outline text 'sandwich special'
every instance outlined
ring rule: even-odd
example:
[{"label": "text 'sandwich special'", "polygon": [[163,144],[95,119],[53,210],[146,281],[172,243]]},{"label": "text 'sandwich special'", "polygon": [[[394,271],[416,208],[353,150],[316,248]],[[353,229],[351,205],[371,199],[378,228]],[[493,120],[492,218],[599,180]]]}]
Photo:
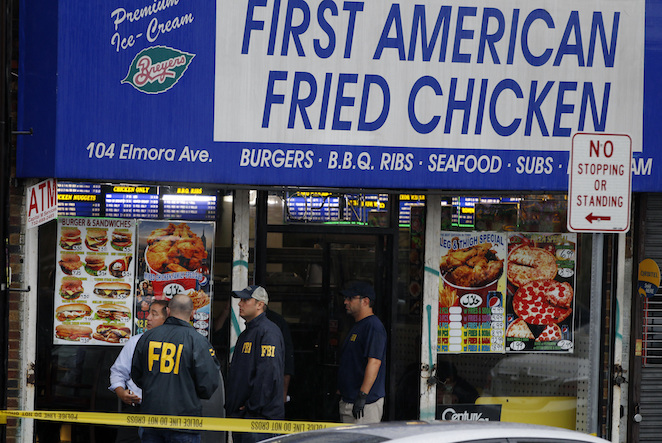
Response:
[{"label": "text 'sandwich special'", "polygon": [[131,331],[128,327],[124,327],[108,324],[102,324],[96,327],[96,331],[93,335],[94,339],[111,343],[120,343],[123,339],[127,340],[131,336]]},{"label": "text 'sandwich special'", "polygon": [[121,282],[100,282],[95,284],[93,292],[100,297],[116,299],[126,299],[130,295],[131,289],[131,285],[127,283]]},{"label": "text 'sandwich special'", "polygon": [[87,231],[85,241],[86,246],[92,251],[99,251],[101,247],[105,246],[108,240],[107,235],[107,228],[88,228]]},{"label": "text 'sandwich special'", "polygon": [[80,341],[85,338],[89,340],[93,331],[90,327],[79,325],[57,325],[56,328],[56,337],[60,339],[72,341]]},{"label": "text 'sandwich special'", "polygon": [[125,321],[129,320],[130,316],[130,310],[126,306],[110,303],[105,304],[101,304],[96,307],[96,318],[111,321]]},{"label": "text 'sandwich special'", "polygon": [[73,250],[77,246],[82,244],[81,236],[81,232],[78,228],[74,227],[65,227],[67,226],[61,228],[61,232],[60,245],[62,249],[69,250]]},{"label": "text 'sandwich special'", "polygon": [[85,258],[85,269],[87,273],[93,276],[99,275],[99,272],[106,269],[105,261],[105,257],[102,255],[87,255]]},{"label": "text 'sandwich special'", "polygon": [[84,290],[82,284],[82,280],[76,277],[71,276],[67,276],[62,279],[60,290],[60,295],[63,299],[70,300],[74,300],[80,297]]},{"label": "text 'sandwich special'", "polygon": [[73,303],[59,306],[56,310],[56,317],[58,321],[68,321],[77,320],[89,316],[93,310],[88,305],[81,303]]},{"label": "text 'sandwich special'", "polygon": [[74,271],[78,270],[83,266],[83,262],[81,261],[80,256],[74,253],[62,253],[61,256],[61,260],[58,262],[62,272],[68,275],[72,275]]},{"label": "text 'sandwich special'", "polygon": [[111,246],[115,249],[119,251],[124,251],[124,248],[130,247],[132,244],[132,233],[127,229],[123,229],[115,229],[112,234]]}]

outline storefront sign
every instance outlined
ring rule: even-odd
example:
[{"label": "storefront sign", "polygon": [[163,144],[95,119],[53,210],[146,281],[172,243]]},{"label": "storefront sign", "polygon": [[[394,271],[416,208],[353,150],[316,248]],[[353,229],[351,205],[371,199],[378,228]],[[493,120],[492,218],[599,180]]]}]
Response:
[{"label": "storefront sign", "polygon": [[570,141],[574,132],[629,133],[633,141],[634,191],[662,190],[662,177],[651,174],[661,153],[655,147],[659,130],[655,124],[642,127],[642,119],[656,121],[661,85],[643,75],[661,69],[657,33],[645,42],[646,14],[659,15],[662,6],[652,1],[497,0],[489,4],[458,1],[408,3],[317,0],[286,2],[274,0],[147,2],[142,6],[124,1],[104,4],[78,0],[71,2],[41,2],[39,8],[23,5],[19,127],[34,128],[34,136],[19,138],[17,169],[18,176],[55,176],[59,178],[172,182],[428,189],[566,190]]},{"label": "storefront sign", "polygon": [[49,179],[32,186],[28,187],[27,192],[28,199],[26,227],[29,229],[38,226],[56,218],[58,213],[57,194],[57,185],[55,179]]},{"label": "storefront sign", "polygon": [[579,133],[573,136],[569,180],[568,230],[576,232],[628,232],[630,224],[630,202],[632,175],[630,167],[632,158],[632,140],[628,135]]},{"label": "storefront sign", "polygon": [[653,259],[646,259],[639,263],[638,276],[638,294],[645,297],[651,297],[656,294],[660,283],[660,270],[658,265]]}]

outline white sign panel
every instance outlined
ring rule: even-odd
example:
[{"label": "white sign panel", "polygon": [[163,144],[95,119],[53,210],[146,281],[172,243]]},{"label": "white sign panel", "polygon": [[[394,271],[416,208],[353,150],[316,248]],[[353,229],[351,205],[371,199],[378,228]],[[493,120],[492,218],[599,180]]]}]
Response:
[{"label": "white sign panel", "polygon": [[[321,0],[232,2],[217,0],[216,70],[214,116],[214,140],[229,142],[316,144],[418,148],[430,148],[568,151],[568,140],[576,132],[610,132],[631,134],[636,151],[641,151],[643,94],[644,0],[588,0],[584,1],[500,0],[472,5],[462,0],[407,2],[372,0],[368,2]],[[302,152],[289,152],[293,162],[314,162]],[[256,163],[259,152],[246,152],[246,164],[252,154]]]},{"label": "white sign panel", "polygon": [[57,187],[55,179],[48,179],[28,188],[27,195],[28,199],[27,210],[27,229],[35,227],[57,218],[58,211],[57,198]]},{"label": "white sign panel", "polygon": [[630,214],[632,139],[627,135],[579,133],[573,136],[570,164],[569,200],[568,211],[568,230],[578,232],[628,232],[630,224]]}]

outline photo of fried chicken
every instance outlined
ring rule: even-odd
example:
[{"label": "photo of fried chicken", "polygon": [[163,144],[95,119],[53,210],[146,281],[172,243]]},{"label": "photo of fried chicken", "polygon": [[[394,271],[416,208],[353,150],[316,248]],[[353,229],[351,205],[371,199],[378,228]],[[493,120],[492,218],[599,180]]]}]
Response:
[{"label": "photo of fried chicken", "polygon": [[171,223],[165,228],[154,229],[147,238],[147,242],[148,246],[145,253],[145,258],[150,268],[157,273],[161,273],[195,271],[202,266],[203,260],[207,258],[207,252],[202,241],[190,228],[186,223],[181,223],[177,225]]},{"label": "photo of fried chicken", "polygon": [[483,243],[471,247],[453,250],[450,250],[446,255],[442,256],[440,264],[440,271],[445,280],[454,285],[464,287],[480,287],[496,280],[503,274],[503,259],[499,259],[496,252],[492,247],[492,243]]}]

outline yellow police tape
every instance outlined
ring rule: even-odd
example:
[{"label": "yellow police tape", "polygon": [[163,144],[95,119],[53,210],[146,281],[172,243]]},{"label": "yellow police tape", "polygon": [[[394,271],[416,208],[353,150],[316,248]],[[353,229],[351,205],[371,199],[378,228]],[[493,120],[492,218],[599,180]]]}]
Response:
[{"label": "yellow police tape", "polygon": [[137,414],[86,412],[64,411],[28,411],[4,410],[0,413],[0,424],[5,417],[29,418],[42,420],[121,426],[161,427],[202,431],[230,431],[286,434],[342,426],[347,424],[328,422],[313,422],[274,420],[224,418],[187,416],[172,416]]}]

